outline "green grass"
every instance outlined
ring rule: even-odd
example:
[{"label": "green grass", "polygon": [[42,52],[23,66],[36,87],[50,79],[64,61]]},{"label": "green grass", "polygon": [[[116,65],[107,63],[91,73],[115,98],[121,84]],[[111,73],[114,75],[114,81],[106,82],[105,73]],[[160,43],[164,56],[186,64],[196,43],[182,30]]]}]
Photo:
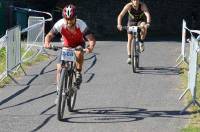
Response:
[{"label": "green grass", "polygon": [[[193,106],[189,107],[188,111],[193,111],[197,113],[192,114],[190,120],[185,128],[182,129],[182,132],[200,132],[200,108],[196,106],[191,105]],[[187,88],[188,76],[188,66],[185,64],[181,65],[181,68],[183,68],[183,74],[181,74],[181,79],[182,85],[181,87],[185,89]],[[200,102],[200,72],[198,72],[197,75],[196,87],[197,101]],[[191,101],[192,97],[190,92],[187,92],[186,97],[184,101],[186,105]],[[198,56],[198,62],[200,62],[200,56]]]},{"label": "green grass", "polygon": [[195,127],[191,126],[188,127],[183,129],[182,132],[200,132],[200,128]]},{"label": "green grass", "polygon": [[[23,69],[25,70],[29,67],[37,63],[38,62],[44,61],[48,59],[49,58],[45,55],[39,54],[34,60],[30,62],[28,61],[22,64]],[[6,64],[5,66],[6,60],[6,53],[5,48],[4,48],[0,50],[0,60],[1,58],[0,65],[0,72],[1,74],[4,70],[5,72]],[[2,81],[0,83],[0,88],[3,88],[5,85],[10,83],[11,81],[12,80],[8,77],[7,77]],[[17,71],[18,72],[12,73],[13,78],[14,77],[19,77],[23,72],[21,68]],[[34,53],[35,52],[31,51],[30,52],[29,51],[25,57],[26,58],[27,58],[33,55]],[[21,50],[22,54],[26,51],[22,48]]]},{"label": "green grass", "polygon": [[6,57],[6,52],[5,48],[1,48],[3,49],[0,49],[0,73],[2,73],[5,69],[5,64],[6,60],[5,55]]}]

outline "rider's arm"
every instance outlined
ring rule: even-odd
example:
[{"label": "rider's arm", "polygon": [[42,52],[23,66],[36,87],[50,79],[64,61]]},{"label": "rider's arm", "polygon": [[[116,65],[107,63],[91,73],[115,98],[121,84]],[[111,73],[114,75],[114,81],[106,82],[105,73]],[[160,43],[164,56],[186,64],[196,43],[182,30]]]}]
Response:
[{"label": "rider's arm", "polygon": [[85,35],[85,37],[88,41],[88,45],[89,44],[86,50],[87,53],[91,53],[93,50],[96,43],[96,40],[93,34],[92,33],[88,33],[90,34]]},{"label": "rider's arm", "polygon": [[50,43],[51,41],[54,37],[54,33],[50,31],[45,37],[44,47],[46,48],[50,48]]},{"label": "rider's arm", "polygon": [[84,38],[87,40],[89,45],[88,46],[86,49],[87,54],[88,53],[91,53],[92,52],[94,47],[96,43],[96,42],[95,38],[93,34],[90,30],[87,25],[83,20],[77,19],[77,25],[80,29],[83,34]]},{"label": "rider's arm", "polygon": [[147,7],[146,4],[143,3],[142,6],[142,10],[144,13],[147,19],[147,24],[150,24],[151,22],[151,16]]},{"label": "rider's arm", "polygon": [[122,30],[122,20],[124,16],[128,11],[130,8],[130,3],[128,3],[128,4],[124,6],[124,7],[118,16],[117,21],[117,28],[120,30]]},{"label": "rider's arm", "polygon": [[63,22],[63,19],[62,19],[58,21],[57,21],[53,27],[50,31],[45,37],[44,47],[46,48],[50,48],[51,44],[50,46],[50,43],[54,37],[54,36],[60,32],[61,26]]}]

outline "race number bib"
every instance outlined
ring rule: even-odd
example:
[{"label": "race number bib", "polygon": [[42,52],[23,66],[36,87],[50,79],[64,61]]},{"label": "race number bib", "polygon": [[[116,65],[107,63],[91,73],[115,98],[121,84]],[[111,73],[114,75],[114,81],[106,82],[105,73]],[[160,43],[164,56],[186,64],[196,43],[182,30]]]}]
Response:
[{"label": "race number bib", "polygon": [[76,61],[76,57],[74,51],[74,49],[62,49],[61,60],[67,61],[71,61],[75,62]]}]

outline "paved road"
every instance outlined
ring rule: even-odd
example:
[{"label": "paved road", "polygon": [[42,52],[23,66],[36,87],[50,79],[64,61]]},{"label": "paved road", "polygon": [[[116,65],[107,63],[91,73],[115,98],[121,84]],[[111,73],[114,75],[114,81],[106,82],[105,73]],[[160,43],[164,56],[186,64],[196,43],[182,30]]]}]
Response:
[{"label": "paved road", "polygon": [[180,43],[176,42],[146,42],[145,52],[141,54],[141,62],[142,70],[137,74],[133,74],[130,66],[126,62],[126,42],[119,42],[97,42],[96,48],[94,54],[86,55],[85,60],[83,80],[82,88],[78,92],[77,102],[75,108],[78,112],[65,114],[65,120],[62,122],[57,121],[56,114],[56,106],[54,105],[55,93],[55,63],[54,58],[46,62],[41,63],[26,70],[28,75],[19,78],[19,82],[24,85],[18,86],[11,84],[0,90],[0,131],[3,132],[13,131],[17,132],[28,131],[35,131],[64,132],[62,131],[73,132],[177,132],[184,127],[188,120],[189,115],[179,115],[179,111],[184,108],[183,102],[178,102],[178,98],[182,92],[179,88],[180,86],[179,73],[178,69],[172,67],[177,63],[175,61],[180,52]]}]

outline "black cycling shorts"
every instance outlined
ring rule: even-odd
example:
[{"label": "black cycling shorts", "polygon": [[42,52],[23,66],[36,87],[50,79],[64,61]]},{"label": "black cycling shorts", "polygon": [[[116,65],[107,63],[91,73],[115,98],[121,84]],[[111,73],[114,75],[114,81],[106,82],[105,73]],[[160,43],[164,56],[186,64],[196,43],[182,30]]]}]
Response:
[{"label": "black cycling shorts", "polygon": [[[147,23],[146,22],[144,19],[142,19],[138,21],[130,20],[128,21],[127,26],[138,26],[143,22]],[[130,34],[132,34],[130,30],[129,32],[127,29],[127,33]]]}]

